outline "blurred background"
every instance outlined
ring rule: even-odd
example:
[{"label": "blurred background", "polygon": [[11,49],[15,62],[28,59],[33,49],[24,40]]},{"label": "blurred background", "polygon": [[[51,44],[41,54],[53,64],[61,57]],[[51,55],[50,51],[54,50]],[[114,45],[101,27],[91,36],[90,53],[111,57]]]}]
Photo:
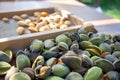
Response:
[{"label": "blurred background", "polygon": [[102,13],[106,13],[105,14],[110,16],[114,18],[120,19],[120,0],[77,0],[79,1],[86,4],[87,5],[94,8],[98,11]]},{"label": "blurred background", "polygon": [[[96,9],[98,11],[112,17],[118,19],[120,19],[120,0],[78,0],[76,1],[81,2],[91,7]],[[0,0],[1,1],[47,1],[45,0]],[[63,1],[61,0],[49,0],[52,1]]]}]

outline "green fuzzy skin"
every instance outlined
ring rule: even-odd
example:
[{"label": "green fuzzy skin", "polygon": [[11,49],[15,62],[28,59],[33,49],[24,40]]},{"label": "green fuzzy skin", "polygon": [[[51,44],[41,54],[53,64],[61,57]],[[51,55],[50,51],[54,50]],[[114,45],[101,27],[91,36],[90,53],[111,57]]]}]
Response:
[{"label": "green fuzzy skin", "polygon": [[79,34],[87,34],[87,32],[82,26],[78,31]]},{"label": "green fuzzy skin", "polygon": [[97,37],[94,37],[88,40],[94,45],[98,46],[103,42],[101,38]]},{"label": "green fuzzy skin", "polygon": [[105,59],[99,59],[95,61],[95,64],[96,66],[101,68],[103,72],[105,72],[106,74],[106,72],[114,70],[114,66],[113,66],[112,62],[109,61]]},{"label": "green fuzzy skin", "polygon": [[86,49],[86,51],[88,51],[91,55],[95,56],[99,56],[101,55],[97,52],[95,51],[97,50],[91,49]]},{"label": "green fuzzy skin", "polygon": [[97,56],[93,56],[90,58],[93,63],[98,59],[99,59],[101,58]]},{"label": "green fuzzy skin", "polygon": [[119,75],[117,71],[110,71],[108,72],[103,76],[103,80],[108,80],[106,79],[113,80],[119,80]]},{"label": "green fuzzy skin", "polygon": [[107,39],[107,41],[111,39],[111,35],[107,33],[100,33],[98,36],[104,41],[106,41]]},{"label": "green fuzzy skin", "polygon": [[120,34],[116,34],[112,36],[112,40],[116,42],[116,41],[120,42]]},{"label": "green fuzzy skin", "polygon": [[52,48],[55,44],[53,40],[54,39],[48,39],[44,41],[44,44],[45,48],[50,49],[48,48]]},{"label": "green fuzzy skin", "polygon": [[99,46],[99,48],[100,48],[102,52],[111,52],[112,50],[109,44],[105,43],[101,43]]},{"label": "green fuzzy skin", "polygon": [[67,75],[70,71],[70,69],[66,66],[62,64],[55,64],[57,65],[53,65],[52,68],[52,73],[56,76],[63,77]]},{"label": "green fuzzy skin", "polygon": [[92,55],[87,51],[83,51],[83,54],[89,57]]},{"label": "green fuzzy skin", "polygon": [[120,51],[114,51],[112,55],[117,56],[115,57],[120,58]]},{"label": "green fuzzy skin", "polygon": [[61,50],[68,50],[69,48],[69,46],[64,42],[59,42],[58,44],[58,48]]},{"label": "green fuzzy skin", "polygon": [[92,43],[88,41],[83,41],[78,44],[80,44],[80,48],[85,49],[89,46],[93,44]]},{"label": "green fuzzy skin", "polygon": [[84,77],[84,80],[98,80],[102,74],[102,69],[98,67],[93,67],[89,69],[86,73]]},{"label": "green fuzzy skin", "polygon": [[37,52],[43,49],[44,47],[44,43],[40,40],[37,39],[33,40],[33,41],[30,46],[30,49],[33,53],[34,51]]},{"label": "green fuzzy skin", "polygon": [[18,72],[20,70],[14,66],[12,66],[9,70],[8,72],[7,70],[7,74],[6,74],[4,79],[6,80],[10,80],[9,79],[13,74]]},{"label": "green fuzzy skin", "polygon": [[7,72],[11,67],[12,66],[8,63],[3,61],[0,61],[0,75],[4,74],[8,73]]},{"label": "green fuzzy skin", "polygon": [[46,65],[48,66],[52,66],[53,65],[56,60],[57,62],[57,58],[53,57],[51,58],[46,61]]},{"label": "green fuzzy skin", "polygon": [[66,56],[72,56],[70,55],[74,56],[78,56],[74,51],[70,50],[69,50],[63,55]]},{"label": "green fuzzy skin", "polygon": [[16,60],[16,64],[17,68],[19,68],[21,70],[25,68],[26,67],[30,67],[31,63],[30,64],[30,60],[26,55],[22,54],[20,55],[18,55]]},{"label": "green fuzzy skin", "polygon": [[91,46],[87,46],[89,47],[85,50],[87,51],[91,54],[93,55],[100,56],[101,52],[100,48],[94,45],[89,45]]},{"label": "green fuzzy skin", "polygon": [[114,47],[114,51],[120,51],[120,42],[115,42]]},{"label": "green fuzzy skin", "polygon": [[9,80],[31,80],[31,79],[26,73],[20,72],[16,72],[18,73],[13,74],[10,78]]},{"label": "green fuzzy skin", "polygon": [[90,45],[89,47],[88,45],[88,49],[93,49],[97,51],[97,53],[98,51],[100,55],[102,53],[100,48],[99,47],[94,45]]},{"label": "green fuzzy skin", "polygon": [[79,35],[81,40],[84,41],[88,41],[89,39],[88,35],[84,34],[81,34]]},{"label": "green fuzzy skin", "polygon": [[67,76],[65,80],[85,80],[83,78],[79,73],[75,72],[70,72]]},{"label": "green fuzzy skin", "polygon": [[70,46],[72,42],[71,39],[66,36],[67,35],[62,34],[58,36],[55,38],[55,40],[57,43],[62,42],[66,42],[64,43],[68,44],[68,46]]},{"label": "green fuzzy skin", "polygon": [[64,64],[65,64],[72,69],[74,69],[78,68],[82,65],[82,61],[79,57],[75,56],[64,56],[61,58]]},{"label": "green fuzzy skin", "polygon": [[56,76],[49,76],[49,77],[44,80],[65,80],[63,78]]},{"label": "green fuzzy skin", "polygon": [[0,61],[10,62],[10,60],[9,56],[5,53],[1,51],[0,52]]},{"label": "green fuzzy skin", "polygon": [[44,57],[42,56],[38,56],[35,60],[32,65],[33,70],[34,69],[39,65],[43,65],[45,62]]},{"label": "green fuzzy skin", "polygon": [[51,73],[51,67],[49,65],[48,68],[45,72],[41,73],[37,73],[37,69],[35,72],[36,76],[37,77],[41,79],[44,79],[48,77]]}]

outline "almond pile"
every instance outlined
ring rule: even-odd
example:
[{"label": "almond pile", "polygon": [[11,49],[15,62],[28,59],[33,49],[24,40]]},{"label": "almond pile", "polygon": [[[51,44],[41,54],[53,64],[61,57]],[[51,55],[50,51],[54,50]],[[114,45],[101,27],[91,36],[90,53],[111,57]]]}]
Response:
[{"label": "almond pile", "polygon": [[[17,31],[17,33],[21,35],[24,34],[25,34],[25,29],[26,27],[29,31],[30,32],[32,33],[45,31],[57,29],[63,29],[68,27],[72,25],[72,22],[67,18],[69,17],[62,16],[58,13],[55,13],[49,14],[46,12],[34,12],[32,17],[28,16],[27,14],[23,14],[19,16],[18,15],[14,15],[12,18],[16,21],[17,21],[17,25],[19,26],[16,31]],[[9,22],[9,20],[10,19],[6,18],[1,19],[5,22]]]}]

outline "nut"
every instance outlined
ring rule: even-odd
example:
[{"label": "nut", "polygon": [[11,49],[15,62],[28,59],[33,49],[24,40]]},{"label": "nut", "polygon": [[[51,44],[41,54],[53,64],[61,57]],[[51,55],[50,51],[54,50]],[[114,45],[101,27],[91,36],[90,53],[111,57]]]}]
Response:
[{"label": "nut", "polygon": [[35,24],[31,22],[31,23],[28,24],[29,27],[35,27]]},{"label": "nut", "polygon": [[42,27],[48,24],[45,22],[39,22],[41,23],[37,23],[35,28],[38,30]]},{"label": "nut", "polygon": [[46,12],[42,12],[41,11],[40,16],[44,17],[48,16],[48,13]]},{"label": "nut", "polygon": [[19,21],[23,19],[19,16],[17,14],[16,16],[15,14],[12,18],[16,21]]},{"label": "nut", "polygon": [[35,12],[33,14],[35,17],[39,17],[40,16],[40,12]]},{"label": "nut", "polygon": [[38,30],[34,27],[29,27],[28,30],[32,33],[38,32]]},{"label": "nut", "polygon": [[25,27],[27,26],[27,23],[24,21],[19,21],[16,23],[20,26]]},{"label": "nut", "polygon": [[71,21],[67,20],[63,23],[69,26],[72,24]]},{"label": "nut", "polygon": [[9,22],[9,19],[7,17],[3,17],[2,20],[2,21],[7,22]]},{"label": "nut", "polygon": [[16,31],[17,31],[17,33],[21,35],[25,33],[25,28],[23,27],[18,27]]},{"label": "nut", "polygon": [[49,27],[52,29],[57,29],[57,23],[55,23],[51,22],[50,24],[49,22]]},{"label": "nut", "polygon": [[63,16],[58,13],[53,13],[49,15],[48,12],[43,12],[45,11],[41,12],[37,11],[33,13],[33,17],[28,18],[29,16],[28,15],[24,13],[19,16],[18,15],[14,15],[12,18],[16,21],[18,21],[18,26],[24,27],[28,27],[30,28],[26,28],[32,33],[35,32],[44,31],[58,29],[63,29],[68,27],[73,24],[72,23],[68,18],[68,17]]},{"label": "nut", "polygon": [[20,17],[24,19],[27,19],[28,17],[28,15],[26,14],[22,14]]},{"label": "nut", "polygon": [[27,25],[28,24],[32,22],[30,19],[26,19],[25,21]]},{"label": "nut", "polygon": [[49,26],[44,26],[39,29],[40,32],[50,30]]},{"label": "nut", "polygon": [[61,17],[60,15],[55,15],[54,17],[54,21],[58,23],[60,21]]},{"label": "nut", "polygon": [[60,26],[60,29],[63,29],[68,27],[68,26],[64,24]]}]

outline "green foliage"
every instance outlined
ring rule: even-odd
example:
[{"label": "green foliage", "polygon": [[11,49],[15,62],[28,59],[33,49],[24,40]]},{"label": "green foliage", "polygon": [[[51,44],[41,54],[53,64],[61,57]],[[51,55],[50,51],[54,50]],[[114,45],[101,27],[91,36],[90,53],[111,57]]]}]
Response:
[{"label": "green foliage", "polygon": [[115,18],[116,18],[120,19],[120,9],[119,4],[120,6],[120,0],[100,0],[100,5],[104,13]]},{"label": "green foliage", "polygon": [[93,3],[94,0],[80,0],[81,2],[86,3]]},{"label": "green foliage", "polygon": [[120,0],[78,0],[88,5],[93,7],[100,6],[105,14],[110,16],[114,18],[120,19],[120,9],[119,4],[120,6]]}]

